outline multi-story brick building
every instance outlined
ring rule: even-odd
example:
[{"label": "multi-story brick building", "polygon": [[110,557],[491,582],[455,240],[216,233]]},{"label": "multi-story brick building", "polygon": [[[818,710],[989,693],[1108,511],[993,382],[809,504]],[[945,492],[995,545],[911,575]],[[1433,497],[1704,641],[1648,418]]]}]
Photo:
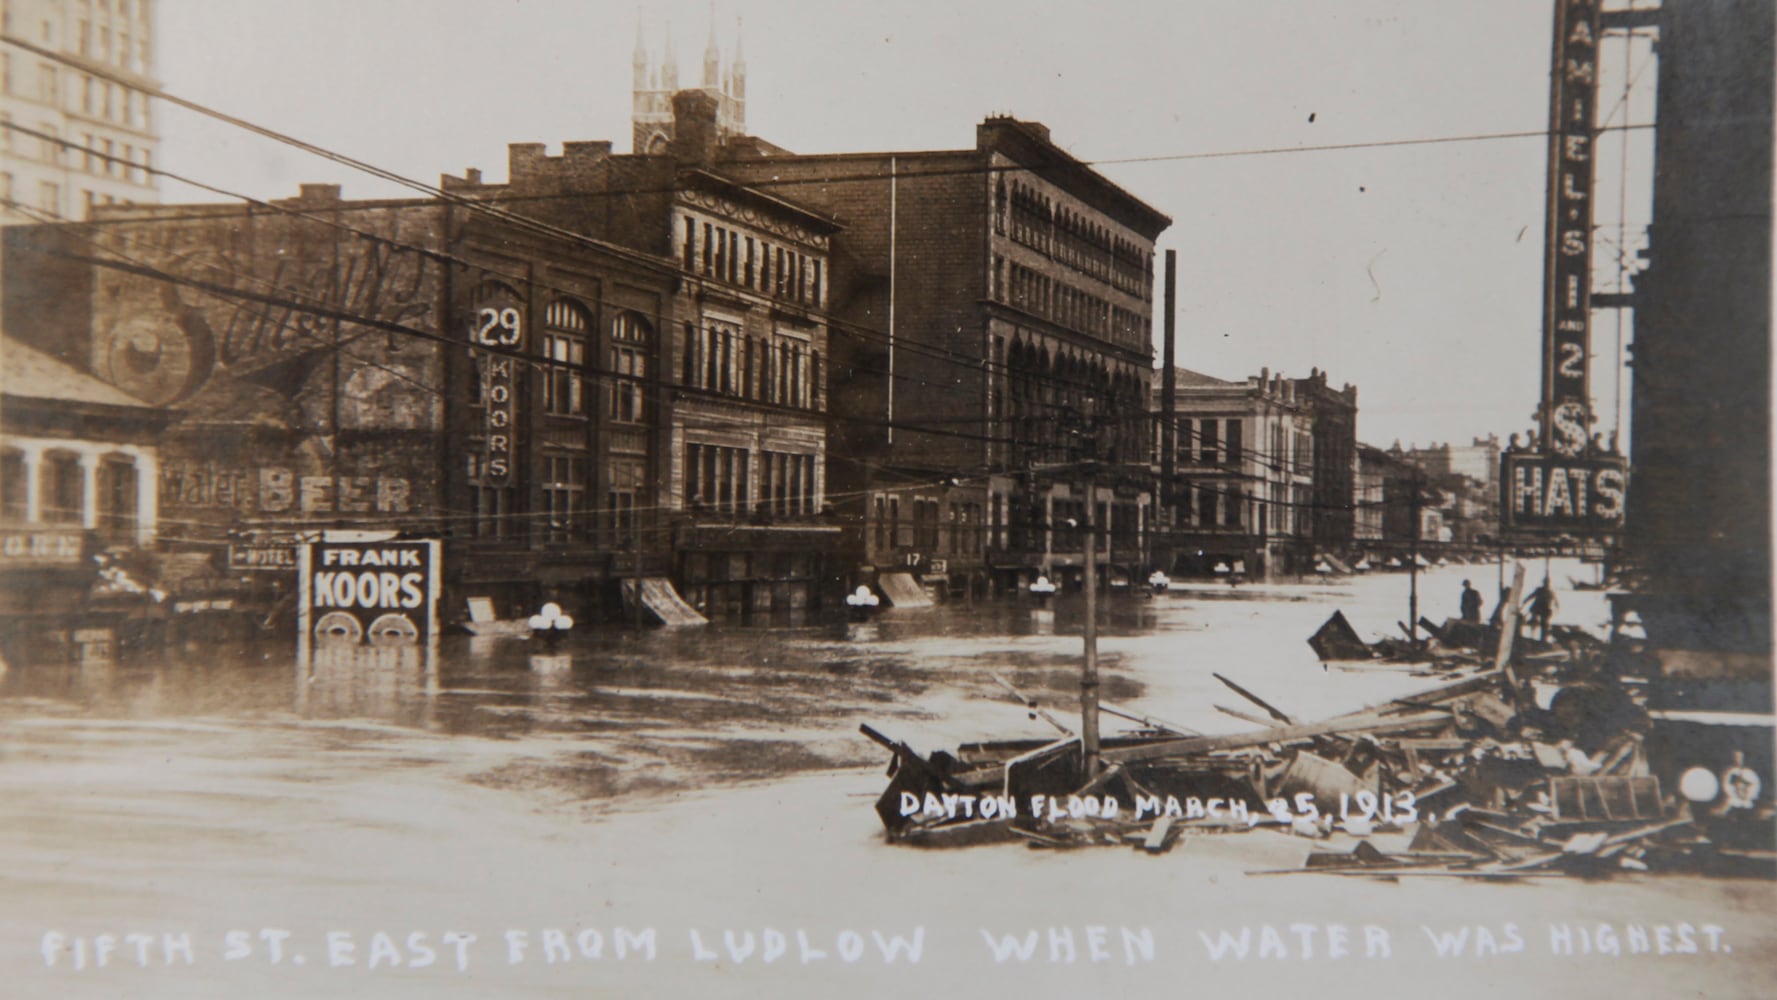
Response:
[{"label": "multi-story brick building", "polygon": [[1326,373],[1316,367],[1307,378],[1296,380],[1296,397],[1305,410],[1311,428],[1313,481],[1308,513],[1310,534],[1317,551],[1342,558],[1352,552],[1355,536],[1353,505],[1355,486],[1353,476],[1356,453],[1357,389],[1349,383],[1339,390],[1328,386]]},{"label": "multi-story brick building", "polygon": [[154,87],[155,46],[154,0],[5,0],[0,3],[0,27],[6,35],[63,57],[59,60],[8,44],[0,56],[0,198],[23,209],[5,214],[4,222],[37,221],[52,218],[89,218],[94,206],[158,202],[158,183],[150,172],[159,140],[147,91]]},{"label": "multi-story brick building", "polygon": [[[837,506],[856,529],[849,554],[859,575],[908,570],[956,589],[994,577],[1008,587],[1044,573],[1078,577],[1088,505],[1102,534],[1100,564],[1128,569],[1143,567],[1151,496],[1145,465],[1147,380],[1151,362],[1153,242],[1171,220],[1056,146],[1040,123],[992,117],[979,125],[974,149],[797,156],[754,142],[729,142],[719,153],[719,169],[830,213],[846,227],[834,247],[831,298],[834,321],[832,473]],[[1094,487],[1085,461],[1099,459]]]},{"label": "multi-story brick building", "polygon": [[[609,142],[566,143],[560,156],[547,156],[539,143],[512,145],[506,184],[483,184],[478,173],[448,182],[451,190],[572,233],[615,242],[668,261],[678,271],[667,322],[649,327],[645,351],[606,358],[620,401],[651,392],[656,410],[626,438],[634,447],[612,454],[606,502],[625,525],[630,503],[659,508],[674,575],[689,602],[708,615],[723,617],[811,610],[838,593],[832,559],[839,527],[826,515],[830,248],[839,224],[828,215],[730,177],[716,154],[727,132],[720,98],[703,89],[675,93],[670,138],[648,155],[612,155]],[[635,411],[619,409],[611,419],[630,420]]]}]

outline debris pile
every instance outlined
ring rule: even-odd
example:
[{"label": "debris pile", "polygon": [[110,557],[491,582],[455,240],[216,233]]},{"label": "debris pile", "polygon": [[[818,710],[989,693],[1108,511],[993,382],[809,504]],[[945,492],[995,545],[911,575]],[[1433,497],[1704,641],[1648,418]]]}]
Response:
[{"label": "debris pile", "polygon": [[[1694,867],[1712,856],[1709,826],[1724,817],[1769,824],[1750,799],[1721,793],[1707,799],[1661,786],[1643,745],[1650,718],[1632,688],[1598,670],[1597,639],[1588,650],[1569,645],[1560,657],[1497,655],[1495,663],[1424,691],[1323,720],[1301,721],[1229,678],[1215,675],[1245,705],[1216,707],[1257,726],[1248,732],[1208,736],[1112,706],[1103,711],[1140,723],[1139,731],[1102,740],[1098,767],[1088,779],[1081,739],[1002,678],[994,678],[1062,734],[1058,739],[973,743],[927,756],[864,725],[862,732],[892,752],[889,784],[875,807],[892,841],[925,846],[952,846],[1016,839],[1044,849],[1120,844],[1148,853],[1166,852],[1187,835],[1234,833],[1265,828],[1317,840],[1339,833],[1362,839],[1353,850],[1312,852],[1302,872],[1375,876],[1430,874],[1487,878]],[[1400,848],[1385,852],[1368,838]]]}]

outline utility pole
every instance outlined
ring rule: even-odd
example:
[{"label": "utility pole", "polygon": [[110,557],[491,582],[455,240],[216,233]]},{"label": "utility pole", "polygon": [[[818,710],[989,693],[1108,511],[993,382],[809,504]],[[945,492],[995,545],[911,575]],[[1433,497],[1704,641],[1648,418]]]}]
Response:
[{"label": "utility pole", "polygon": [[1100,741],[1099,736],[1099,685],[1097,650],[1096,519],[1096,461],[1087,466],[1086,533],[1084,547],[1085,573],[1084,587],[1085,611],[1083,662],[1081,685],[1083,761],[1086,781],[1096,776],[1099,768]]},{"label": "utility pole", "polygon": [[1096,537],[1097,533],[1096,500],[1098,449],[1096,422],[1089,410],[1085,421],[1083,445],[1086,499],[1085,507],[1084,574],[1085,622],[1083,632],[1083,661],[1081,681],[1083,780],[1089,780],[1098,774],[1100,759],[1099,716],[1099,680],[1097,658],[1097,628]]},{"label": "utility pole", "polygon": [[1418,642],[1417,631],[1419,617],[1417,587],[1419,560],[1419,544],[1421,536],[1421,473],[1416,468],[1411,479],[1410,510],[1412,523],[1411,530],[1409,615],[1409,632],[1410,642],[1416,647]]}]

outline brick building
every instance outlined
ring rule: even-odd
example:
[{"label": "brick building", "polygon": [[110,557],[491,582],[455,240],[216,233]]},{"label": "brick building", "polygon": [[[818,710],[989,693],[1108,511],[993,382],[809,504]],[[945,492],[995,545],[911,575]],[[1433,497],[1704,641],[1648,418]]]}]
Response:
[{"label": "brick building", "polygon": [[[546,595],[595,615],[617,579],[649,559],[667,564],[663,546],[637,554],[620,525],[589,499],[610,493],[614,474],[638,454],[614,409],[603,357],[617,341],[655,351],[644,331],[664,328],[673,268],[663,261],[510,223],[443,200],[348,202],[331,185],[304,185],[301,197],[265,206],[187,206],[107,210],[104,226],[13,227],[6,235],[6,325],[72,368],[176,414],[159,442],[158,497],[161,520],[180,525],[162,548],[202,562],[184,575],[219,586],[244,579],[262,600],[289,589],[295,532],[325,528],[380,528],[446,539],[447,618],[459,616],[467,594],[489,595],[503,614],[528,613]],[[662,538],[659,526],[642,525],[644,538]]]},{"label": "brick building", "polygon": [[615,155],[609,142],[569,142],[559,156],[548,156],[540,143],[513,144],[505,184],[484,183],[478,171],[446,182],[450,190],[575,235],[614,242],[668,262],[677,275],[664,318],[649,318],[645,345],[634,355],[618,350],[603,359],[617,385],[610,422],[635,426],[617,437],[603,499],[622,532],[629,532],[629,508],[658,510],[653,539],[635,545],[670,552],[670,571],[689,603],[712,618],[805,612],[837,596],[840,583],[832,564],[839,528],[826,514],[830,251],[840,226],[831,216],[787,199],[779,189],[752,187],[727,173],[717,154],[728,132],[722,99],[704,89],[673,94],[671,127],[651,154]]},{"label": "brick building", "polygon": [[1309,533],[1317,552],[1343,558],[1352,552],[1355,539],[1353,504],[1355,492],[1357,389],[1349,383],[1337,390],[1328,385],[1326,373],[1316,367],[1307,378],[1295,380],[1296,397],[1311,427],[1313,483],[1308,503]]},{"label": "brick building", "polygon": [[[1043,573],[1078,578],[1089,503],[1101,532],[1100,563],[1127,571],[1145,566],[1151,492],[1145,463],[1147,379],[1151,364],[1153,242],[1171,220],[1054,145],[1042,124],[1001,117],[980,124],[973,149],[795,156],[757,142],[731,141],[719,153],[719,170],[828,212],[846,227],[834,245],[831,297],[834,318],[832,488],[844,520],[855,528],[848,555],[857,575],[914,571],[932,585],[964,590],[993,578],[1009,588]],[[1103,461],[1089,496],[1085,458]]]}]

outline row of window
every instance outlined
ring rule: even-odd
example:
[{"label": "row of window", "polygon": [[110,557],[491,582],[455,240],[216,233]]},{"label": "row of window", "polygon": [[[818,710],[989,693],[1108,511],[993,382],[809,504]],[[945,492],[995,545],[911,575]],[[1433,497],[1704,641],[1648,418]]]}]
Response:
[{"label": "row of window", "polygon": [[[983,516],[983,505],[977,503],[951,502],[946,519],[939,499],[924,497],[908,497],[905,509],[902,495],[879,494],[872,498],[871,524],[874,550],[880,554],[894,548],[915,549],[934,555],[978,555],[984,550],[987,529]],[[910,516],[904,520],[902,516],[904,508]]]},{"label": "row of window", "polygon": [[1187,418],[1178,419],[1176,427],[1176,459],[1180,465],[1223,465],[1238,466],[1244,459],[1244,421],[1239,418]]},{"label": "row of window", "polygon": [[[603,507],[590,511],[586,505],[586,460],[581,456],[553,455],[545,457],[545,479],[539,484],[543,495],[542,530],[546,541],[558,544],[590,540],[614,550],[631,546],[635,541],[637,493],[634,489],[614,488],[607,491]],[[515,487],[471,483],[472,537],[485,540],[505,540],[523,537],[526,524],[515,515]]]},{"label": "row of window", "polygon": [[822,303],[823,263],[821,259],[740,232],[718,224],[687,216],[684,220],[681,241],[682,264],[686,270],[759,291],[774,297],[819,307]]},{"label": "row of window", "polygon": [[1048,319],[1062,326],[1092,334],[1124,347],[1143,349],[1151,336],[1151,320],[1134,311],[1116,307],[1101,297],[995,255],[990,296],[1028,313]]},{"label": "row of window", "polygon": [[744,448],[687,442],[684,455],[685,508],[739,516],[753,510],[780,516],[812,515],[820,509],[816,477],[817,460],[815,455],[762,450],[758,455],[758,495],[755,499],[749,491],[752,452]]},{"label": "row of window", "polygon": [[[133,71],[140,67],[145,73],[152,64],[149,40],[146,36],[146,25],[118,25],[115,33],[111,25],[101,23],[95,27],[87,18],[81,18],[76,25],[76,51],[83,57],[114,64],[126,70]],[[128,4],[120,0],[119,16],[129,18]],[[132,35],[130,27],[138,29],[141,33]]]},{"label": "row of window", "polygon": [[1145,295],[1151,291],[1152,252],[1139,244],[1042,195],[1035,187],[1007,180],[1002,176],[996,189],[995,231],[1077,270],[1107,282],[1132,295]]},{"label": "row of window", "polygon": [[804,338],[780,334],[760,337],[746,336],[738,325],[719,321],[708,321],[702,326],[689,322],[684,325],[685,342],[683,381],[684,385],[740,398],[804,409],[819,409],[823,402],[823,374],[821,354]]},{"label": "row of window", "polygon": [[[592,406],[586,371],[591,333],[590,312],[569,300],[557,300],[546,309],[544,330],[538,342],[538,356],[549,364],[538,365],[538,403],[546,414],[561,417],[586,417]],[[626,311],[614,319],[605,358],[610,385],[604,415],[613,421],[633,423],[648,419],[645,388],[653,339],[651,324],[641,315]],[[477,360],[482,375],[472,388],[470,406],[486,406],[487,372],[496,359],[481,355]]]},{"label": "row of window", "polygon": [[[127,127],[151,131],[150,101],[148,94],[80,72],[78,112],[89,117],[97,117]],[[73,107],[63,108],[62,69],[51,62],[38,62],[34,99],[69,112],[76,111]],[[0,91],[8,95],[27,96],[16,90],[11,54],[0,52]]]},{"label": "row of window", "polygon": [[[38,518],[43,523],[78,525],[84,521],[85,485],[86,472],[79,455],[51,450],[43,454],[38,473]],[[96,516],[101,529],[133,530],[138,512],[138,471],[132,458],[106,457],[94,467],[97,507]],[[26,521],[28,513],[27,475],[23,453],[10,450],[0,454],[0,520],[21,523]]]}]

